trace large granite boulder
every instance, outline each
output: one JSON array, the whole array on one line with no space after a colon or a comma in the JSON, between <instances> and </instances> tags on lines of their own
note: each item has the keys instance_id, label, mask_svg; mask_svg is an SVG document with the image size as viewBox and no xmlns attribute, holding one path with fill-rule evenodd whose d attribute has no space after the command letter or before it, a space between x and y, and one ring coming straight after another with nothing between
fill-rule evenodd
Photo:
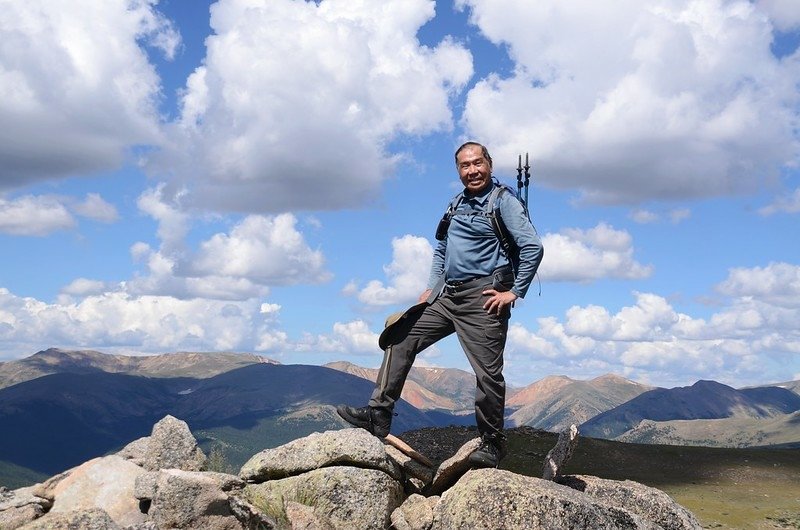
<instances>
[{"instance_id":1,"label":"large granite boulder","mask_svg":"<svg viewBox=\"0 0 800 530\"><path fill-rule=\"evenodd\" d=\"M346 530L357 528L363 530L384 529L389 526L391 513L403 502L403 486L384 471L347 466L334 466L317 469L295 476L246 486L242 496L260 511L278 520L289 521L286 503L293 502L311 507L315 518L331 528Z\"/></svg>"},{"instance_id":2,"label":"large granite boulder","mask_svg":"<svg viewBox=\"0 0 800 530\"><path fill-rule=\"evenodd\" d=\"M133 495L136 478L144 472L142 468L116 455L93 459L73 469L54 485L48 494L53 496L53 503L48 513L42 518L42 522L56 518L60 514L100 509L112 519L119 526L128 526L143 522L147 517L140 511L138 502Z\"/></svg>"},{"instance_id":3,"label":"large granite boulder","mask_svg":"<svg viewBox=\"0 0 800 530\"><path fill-rule=\"evenodd\" d=\"M477 528L497 528L526 530L539 529L603 530L656 530L660 527L624 509L607 505L568 487L541 479L519 475L505 470L483 469L468 472L451 488L444 493L435 508L432 530L471 530Z\"/></svg>"},{"instance_id":4,"label":"large granite boulder","mask_svg":"<svg viewBox=\"0 0 800 530\"><path fill-rule=\"evenodd\" d=\"M628 510L656 523L665 530L698 530L702 528L693 514L675 501L663 491L632 481L620 481L604 479L592 476L578 475L559 478L558 482L580 491L601 502Z\"/></svg>"},{"instance_id":5,"label":"large granite boulder","mask_svg":"<svg viewBox=\"0 0 800 530\"><path fill-rule=\"evenodd\" d=\"M184 471L176 469L167 469L143 474L136 480L135 496L146 509L148 518L155 523L158 528L175 528L205 530L236 530L242 528L229 503L229 494L240 489L244 484L238 477L221 473Z\"/></svg>"}]
</instances>

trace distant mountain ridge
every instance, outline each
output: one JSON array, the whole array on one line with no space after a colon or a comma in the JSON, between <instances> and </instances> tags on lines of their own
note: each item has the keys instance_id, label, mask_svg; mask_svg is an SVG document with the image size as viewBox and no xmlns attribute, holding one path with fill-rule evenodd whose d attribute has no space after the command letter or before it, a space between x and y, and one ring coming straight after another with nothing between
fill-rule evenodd
<instances>
[{"instance_id":1,"label":"distant mountain ridge","mask_svg":"<svg viewBox=\"0 0 800 530\"><path fill-rule=\"evenodd\" d=\"M51 348L36 353L24 359L0 363L0 389L22 382L55 373L89 373L97 371L154 377L187 377L206 378L244 366L261 363L278 364L275 360L249 353L219 352L179 352L148 356L132 356L107 354L92 350L65 350L57 348Z\"/></svg>"},{"instance_id":2,"label":"distant mountain ridge","mask_svg":"<svg viewBox=\"0 0 800 530\"><path fill-rule=\"evenodd\" d=\"M643 420L636 426L617 437L618 441L632 443L708 446L715 447L756 447L763 446L800 448L800 411L787 414L782 414L765 418L735 417L716 419L675 420L658 422Z\"/></svg>"},{"instance_id":3,"label":"distant mountain ridge","mask_svg":"<svg viewBox=\"0 0 800 530\"><path fill-rule=\"evenodd\" d=\"M668 389L655 389L644 393L619 406L598 415L581 425L580 429L584 435L610 439L615 439L637 426L644 420L659 422L678 420L706 420L739 417L752 418L765 418L792 413L800 409L800 395L785 388L775 387L761 387L738 390L714 381L699 381L691 386Z\"/></svg>"},{"instance_id":4,"label":"distant mountain ridge","mask_svg":"<svg viewBox=\"0 0 800 530\"><path fill-rule=\"evenodd\" d=\"M608 374L586 381L574 380L565 376L549 376L522 389L507 400L507 407L516 409L509 417L510 425L519 426L526 425L554 432L561 432L572 424L580 424L599 414L622 404L651 389L651 387L634 382L613 374Z\"/></svg>"}]
</instances>

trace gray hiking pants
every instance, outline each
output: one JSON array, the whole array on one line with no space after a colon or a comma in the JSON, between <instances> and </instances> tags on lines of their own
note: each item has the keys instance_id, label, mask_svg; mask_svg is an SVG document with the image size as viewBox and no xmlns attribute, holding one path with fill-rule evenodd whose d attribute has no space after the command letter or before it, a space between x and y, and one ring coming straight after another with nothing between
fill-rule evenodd
<instances>
[{"instance_id":1,"label":"gray hiking pants","mask_svg":"<svg viewBox=\"0 0 800 530\"><path fill-rule=\"evenodd\" d=\"M488 314L482 306L488 297L481 292L492 286L492 278L488 277L453 289L446 287L444 292L422 311L407 319L392 333L369 405L375 407L393 408L395 403L400 397L403 386L417 354L441 339L455 332L476 376L475 412L478 429L481 434L491 434L502 431L504 426L505 384L503 373L503 355L507 334L510 310L504 311L502 315Z\"/></svg>"}]
</instances>

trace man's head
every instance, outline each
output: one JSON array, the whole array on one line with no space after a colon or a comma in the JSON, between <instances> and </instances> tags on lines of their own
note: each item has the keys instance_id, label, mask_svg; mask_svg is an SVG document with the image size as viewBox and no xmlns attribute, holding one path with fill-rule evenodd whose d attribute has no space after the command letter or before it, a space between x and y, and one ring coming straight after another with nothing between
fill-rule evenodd
<instances>
[{"instance_id":1,"label":"man's head","mask_svg":"<svg viewBox=\"0 0 800 530\"><path fill-rule=\"evenodd\" d=\"M455 153L456 166L462 183L469 193L478 193L491 184L492 160L486 147L476 142L467 142L458 148Z\"/></svg>"}]
</instances>

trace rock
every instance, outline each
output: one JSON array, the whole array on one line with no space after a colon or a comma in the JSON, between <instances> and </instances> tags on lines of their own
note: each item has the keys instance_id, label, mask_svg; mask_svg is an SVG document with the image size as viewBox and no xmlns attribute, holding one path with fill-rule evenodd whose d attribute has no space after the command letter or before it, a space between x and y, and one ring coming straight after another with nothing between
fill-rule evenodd
<instances>
[{"instance_id":1,"label":"rock","mask_svg":"<svg viewBox=\"0 0 800 530\"><path fill-rule=\"evenodd\" d=\"M160 528L168 528L222 530L240 529L242 526L231 509L227 492L238 489L244 485L238 477L219 473L188 471L176 469L167 469L156 472L143 474L136 486L136 494L140 500L149 501L148 517Z\"/></svg>"},{"instance_id":2,"label":"rock","mask_svg":"<svg viewBox=\"0 0 800 530\"><path fill-rule=\"evenodd\" d=\"M17 490L9 490L4 487L0 487L0 529L7 530L15 529L40 517L51 507L52 503L50 500L34 495L34 487L21 488Z\"/></svg>"},{"instance_id":3,"label":"rock","mask_svg":"<svg viewBox=\"0 0 800 530\"><path fill-rule=\"evenodd\" d=\"M199 447L186 422L168 415L154 425L147 447L147 451L144 458L144 469L151 471L156 471L160 469L179 469L187 471L201 471L205 463L206 457Z\"/></svg>"},{"instance_id":4,"label":"rock","mask_svg":"<svg viewBox=\"0 0 800 530\"><path fill-rule=\"evenodd\" d=\"M134 493L133 492L135 498L141 500L151 500L156 496L158 479L159 479L161 472L159 471L152 471L148 472L145 472L138 476L135 482Z\"/></svg>"},{"instance_id":5,"label":"rock","mask_svg":"<svg viewBox=\"0 0 800 530\"><path fill-rule=\"evenodd\" d=\"M30 486L31 493L36 496L46 499L52 502L55 498L54 494L54 490L58 484L69 476L74 468L65 471L54 476L41 483Z\"/></svg>"},{"instance_id":6,"label":"rock","mask_svg":"<svg viewBox=\"0 0 800 530\"><path fill-rule=\"evenodd\" d=\"M68 475L57 482L50 490L55 499L49 512L43 519L48 519L57 514L76 511L84 511L96 508L102 509L117 525L128 526L144 521L146 516L140 512L139 505L133 494L136 478L145 471L138 466L116 455L111 455L106 457L96 458L72 469Z\"/></svg>"},{"instance_id":7,"label":"rock","mask_svg":"<svg viewBox=\"0 0 800 530\"><path fill-rule=\"evenodd\" d=\"M533 529L608 530L655 530L659 527L623 509L606 505L567 487L553 482L494 469L481 469L468 472L450 489L444 493L435 508L432 530L447 530L485 528L497 528L526 530Z\"/></svg>"},{"instance_id":8,"label":"rock","mask_svg":"<svg viewBox=\"0 0 800 530\"><path fill-rule=\"evenodd\" d=\"M334 529L358 529L362 530L387 528L390 522L390 515L403 501L403 487L383 471L345 466L333 466L310 471L301 475L245 486L243 497L261 512L277 520L286 519L284 502L296 502L313 507L314 513L323 520L327 520Z\"/></svg>"},{"instance_id":9,"label":"rock","mask_svg":"<svg viewBox=\"0 0 800 530\"><path fill-rule=\"evenodd\" d=\"M700 530L702 527L693 514L677 503L663 491L632 481L618 481L589 476L578 475L563 477L558 482L585 493L591 497L612 506L623 508L639 515L661 526L665 530Z\"/></svg>"},{"instance_id":10,"label":"rock","mask_svg":"<svg viewBox=\"0 0 800 530\"><path fill-rule=\"evenodd\" d=\"M323 519L315 513L313 507L304 505L293 501L289 501L285 503L285 512L292 530L333 530L333 526L328 521Z\"/></svg>"},{"instance_id":11,"label":"rock","mask_svg":"<svg viewBox=\"0 0 800 530\"><path fill-rule=\"evenodd\" d=\"M11 530L16 529L24 525L41 517L45 512L41 505L37 504L27 504L22 506L5 509L0 512L0 529L7 530Z\"/></svg>"},{"instance_id":12,"label":"rock","mask_svg":"<svg viewBox=\"0 0 800 530\"><path fill-rule=\"evenodd\" d=\"M429 487L425 491L427 496L439 495L452 485L465 473L471 468L468 459L469 455L479 447L481 441L480 438L474 438L466 443L450 458L440 464Z\"/></svg>"},{"instance_id":13,"label":"rock","mask_svg":"<svg viewBox=\"0 0 800 530\"><path fill-rule=\"evenodd\" d=\"M413 494L407 498L403 504L392 512L391 518L392 526L397 530L427 530L431 528L433 521L434 508L439 500L438 496L430 497L426 497L417 494Z\"/></svg>"},{"instance_id":14,"label":"rock","mask_svg":"<svg viewBox=\"0 0 800 530\"><path fill-rule=\"evenodd\" d=\"M39 519L22 527L23 530L121 530L121 528L104 510L97 508L92 509L70 511L49 515L46 517Z\"/></svg>"},{"instance_id":15,"label":"rock","mask_svg":"<svg viewBox=\"0 0 800 530\"><path fill-rule=\"evenodd\" d=\"M229 504L231 510L245 529L260 530L272 530L282 528L278 523L276 519L261 512L255 507L240 496L235 494L229 497Z\"/></svg>"},{"instance_id":16,"label":"rock","mask_svg":"<svg viewBox=\"0 0 800 530\"><path fill-rule=\"evenodd\" d=\"M546 480L553 480L559 475L559 471L564 467L571 457L577 443L578 433L577 425L572 424L569 429L560 433L556 445L548 452L544 461L542 478Z\"/></svg>"},{"instance_id":17,"label":"rock","mask_svg":"<svg viewBox=\"0 0 800 530\"><path fill-rule=\"evenodd\" d=\"M380 470L396 479L400 478L399 470L388 457L382 442L363 429L350 428L336 431L327 431L323 433L315 433L276 448L264 450L250 458L241 469L239 476L244 480L256 482L293 476L318 468L337 465L347 465Z\"/></svg>"},{"instance_id":18,"label":"rock","mask_svg":"<svg viewBox=\"0 0 800 530\"><path fill-rule=\"evenodd\" d=\"M432 480L435 472L430 468L422 464L394 447L389 445L384 446L387 455L401 468L404 473L410 477L419 479L425 484L429 484Z\"/></svg>"},{"instance_id":19,"label":"rock","mask_svg":"<svg viewBox=\"0 0 800 530\"><path fill-rule=\"evenodd\" d=\"M115 454L138 465L144 467L145 462L150 442L150 437L143 437L129 443L122 449Z\"/></svg>"}]
</instances>

